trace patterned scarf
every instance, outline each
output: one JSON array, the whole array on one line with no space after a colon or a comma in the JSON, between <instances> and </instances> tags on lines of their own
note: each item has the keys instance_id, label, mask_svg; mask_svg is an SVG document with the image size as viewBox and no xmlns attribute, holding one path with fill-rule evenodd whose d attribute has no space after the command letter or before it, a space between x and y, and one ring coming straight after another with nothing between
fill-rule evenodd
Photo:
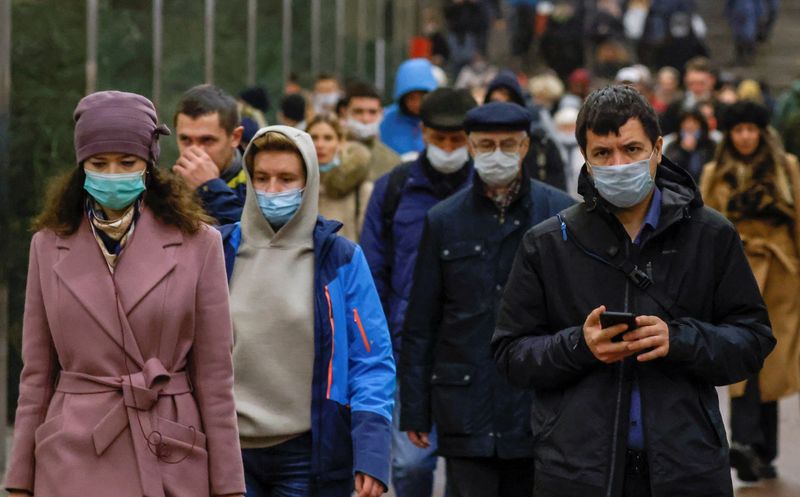
<instances>
[{"instance_id":1,"label":"patterned scarf","mask_svg":"<svg viewBox=\"0 0 800 497\"><path fill-rule=\"evenodd\" d=\"M87 199L86 209L92 230L111 273L113 274L118 257L132 235L134 231L135 221L138 217L140 201L134 202L123 214L120 218L113 220L108 220L102 208L93 199Z\"/></svg>"},{"instance_id":2,"label":"patterned scarf","mask_svg":"<svg viewBox=\"0 0 800 497\"><path fill-rule=\"evenodd\" d=\"M522 181L521 177L519 174L512 182L503 194L493 193L491 189L487 187L486 192L487 197L493 201L500 212L499 219L499 223L502 224L505 222L505 215L509 207L517 198L521 189Z\"/></svg>"}]
</instances>

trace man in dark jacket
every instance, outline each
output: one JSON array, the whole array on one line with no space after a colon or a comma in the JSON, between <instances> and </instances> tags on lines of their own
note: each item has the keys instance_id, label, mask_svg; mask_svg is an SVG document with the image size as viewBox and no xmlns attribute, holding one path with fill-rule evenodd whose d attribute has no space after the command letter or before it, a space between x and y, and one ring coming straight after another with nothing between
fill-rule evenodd
<instances>
[{"instance_id":1,"label":"man in dark jacket","mask_svg":"<svg viewBox=\"0 0 800 497\"><path fill-rule=\"evenodd\" d=\"M242 164L242 156L239 148L243 132L236 100L221 89L212 85L204 84L192 88L183 95L175 113L174 122L180 155L172 170L182 177L190 188L195 189L207 213L222 225L239 221L243 208L246 189L246 179Z\"/></svg>"},{"instance_id":2,"label":"man in dark jacket","mask_svg":"<svg viewBox=\"0 0 800 497\"><path fill-rule=\"evenodd\" d=\"M532 121L530 129L530 145L527 153L524 158L523 167L525 173L531 178L536 179L562 190L566 190L566 179L564 165L558 145L551 131L546 129L540 116L549 111L538 105L532 104L528 107L532 115ZM509 70L502 70L492 81L487 88L484 103L497 102L511 102L527 108L524 95L515 74Z\"/></svg>"},{"instance_id":3,"label":"man in dark jacket","mask_svg":"<svg viewBox=\"0 0 800 497\"><path fill-rule=\"evenodd\" d=\"M765 307L734 227L716 212L705 207L690 174L661 155L662 139L655 113L647 101L631 87L609 86L591 94L578 116L577 138L587 163L582 172L579 189L585 201L526 232L504 294L492 346L496 364L512 383L536 392L531 416L536 458L535 494L551 497L592 496L732 496L727 440L714 387L739 381L758 371L775 344ZM612 325L608 311L634 314L634 323Z\"/></svg>"},{"instance_id":4,"label":"man in dark jacket","mask_svg":"<svg viewBox=\"0 0 800 497\"><path fill-rule=\"evenodd\" d=\"M447 458L448 487L454 497L530 497L533 486L533 440L530 429L531 393L510 385L493 366L489 344L494 328L497 307L518 246L526 230L574 203L566 193L540 182L528 180L521 169L530 121L528 110L510 103L493 103L469 111L465 121L471 152L478 175L473 177L472 185L439 204L428 213L415 271L413 288L404 326L401 383L401 428L417 446L426 447L432 423L437 425L439 453ZM494 154L499 147L500 153L515 157L515 162L497 163ZM511 174L498 176L491 171L506 168Z\"/></svg>"},{"instance_id":5,"label":"man in dark jacket","mask_svg":"<svg viewBox=\"0 0 800 497\"><path fill-rule=\"evenodd\" d=\"M472 166L467 149L467 138L463 128L463 120L467 111L477 104L467 91L442 88L427 94L421 105L422 132L426 147L416 160L402 164L377 180L367 208L361 239L361 244L385 310L392 336L395 358L401 355L401 331L412 286L412 275L426 214L431 207L468 185L472 172ZM430 447L421 450L413 446L396 425L400 409L396 409L393 421L395 425L393 445L392 481L397 497L423 497L431 495L436 461L435 437Z\"/></svg>"}]
</instances>

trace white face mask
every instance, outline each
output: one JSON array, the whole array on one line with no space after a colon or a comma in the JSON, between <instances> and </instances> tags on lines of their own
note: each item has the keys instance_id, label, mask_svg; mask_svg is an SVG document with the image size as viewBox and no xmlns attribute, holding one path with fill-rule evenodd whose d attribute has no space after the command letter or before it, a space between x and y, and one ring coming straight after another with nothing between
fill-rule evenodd
<instances>
[{"instance_id":1,"label":"white face mask","mask_svg":"<svg viewBox=\"0 0 800 497\"><path fill-rule=\"evenodd\" d=\"M379 120L369 124L365 124L353 118L348 118L346 122L346 127L351 135L358 140L366 140L371 139L377 136L379 131L380 124Z\"/></svg>"},{"instance_id":2,"label":"white face mask","mask_svg":"<svg viewBox=\"0 0 800 497\"><path fill-rule=\"evenodd\" d=\"M466 146L456 149L449 153L438 147L432 144L428 144L426 155L429 162L434 169L443 174L451 174L461 169L469 159L468 150Z\"/></svg>"},{"instance_id":3,"label":"white face mask","mask_svg":"<svg viewBox=\"0 0 800 497\"><path fill-rule=\"evenodd\" d=\"M478 153L474 158L474 166L476 171L482 180L488 185L492 187L498 187L507 186L518 174L520 170L520 153L506 153L497 148L495 151L487 153Z\"/></svg>"},{"instance_id":4,"label":"white face mask","mask_svg":"<svg viewBox=\"0 0 800 497\"><path fill-rule=\"evenodd\" d=\"M315 112L318 114L332 111L336 106L340 98L339 92L330 92L328 93L318 93L313 96L313 104Z\"/></svg>"},{"instance_id":5,"label":"white face mask","mask_svg":"<svg viewBox=\"0 0 800 497\"><path fill-rule=\"evenodd\" d=\"M654 148L649 158L628 164L608 166L593 166L587 162L595 186L601 196L610 203L619 208L629 208L642 202L652 190L655 185L654 179L650 174L650 162L655 152Z\"/></svg>"}]
</instances>

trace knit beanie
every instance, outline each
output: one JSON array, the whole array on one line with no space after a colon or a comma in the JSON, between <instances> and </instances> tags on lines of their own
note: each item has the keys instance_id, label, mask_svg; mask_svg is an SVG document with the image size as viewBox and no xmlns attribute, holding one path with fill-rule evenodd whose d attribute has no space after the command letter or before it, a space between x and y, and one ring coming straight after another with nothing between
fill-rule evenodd
<instances>
[{"instance_id":1,"label":"knit beanie","mask_svg":"<svg viewBox=\"0 0 800 497\"><path fill-rule=\"evenodd\" d=\"M79 165L89 157L102 153L121 153L134 155L155 164L159 162L160 151L158 140L160 135L169 135L170 131L164 123L159 125L155 108L151 101L138 94L116 91L102 91L85 96L78 104L74 113L75 128L74 133L74 142L77 161Z\"/></svg>"}]
</instances>

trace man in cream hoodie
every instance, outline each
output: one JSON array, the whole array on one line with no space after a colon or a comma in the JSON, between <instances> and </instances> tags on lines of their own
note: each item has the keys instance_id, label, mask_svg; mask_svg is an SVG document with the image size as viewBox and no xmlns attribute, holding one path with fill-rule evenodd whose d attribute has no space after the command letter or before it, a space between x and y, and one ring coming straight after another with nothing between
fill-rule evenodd
<instances>
[{"instance_id":1,"label":"man in cream hoodie","mask_svg":"<svg viewBox=\"0 0 800 497\"><path fill-rule=\"evenodd\" d=\"M260 129L244 154L248 190L241 223L222 227L231 293L231 306L236 338L234 349L235 393L248 492L248 496L261 497L280 491L286 496L348 497L354 486L360 497L378 497L387 487L395 372L390 339L382 308L360 247L335 234L342 224L317 217L319 171L313 144L307 133L283 125Z\"/></svg>"}]
</instances>

